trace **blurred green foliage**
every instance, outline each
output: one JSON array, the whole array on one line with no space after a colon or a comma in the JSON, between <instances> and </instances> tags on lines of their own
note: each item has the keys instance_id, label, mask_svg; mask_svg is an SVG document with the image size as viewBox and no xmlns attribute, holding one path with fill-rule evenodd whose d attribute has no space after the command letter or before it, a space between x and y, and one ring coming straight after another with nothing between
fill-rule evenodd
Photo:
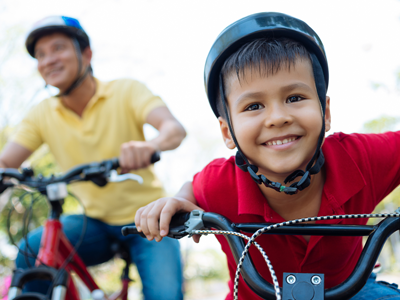
<instances>
[{"instance_id":1,"label":"blurred green foliage","mask_svg":"<svg viewBox=\"0 0 400 300\"><path fill-rule=\"evenodd\" d=\"M394 130L396 125L400 122L400 117L386 116L385 115L376 119L366 122L364 125L363 131L367 133L381 133L389 131ZM400 187L398 187L383 200L377 207L375 211L377 212L390 211L391 208L392 210L394 205L396 208L400 206Z\"/></svg>"},{"instance_id":2,"label":"blurred green foliage","mask_svg":"<svg viewBox=\"0 0 400 300\"><path fill-rule=\"evenodd\" d=\"M400 121L400 117L384 116L379 117L379 118L366 122L363 127L363 131L367 133L382 133L384 132L393 130L395 127Z\"/></svg>"}]
</instances>

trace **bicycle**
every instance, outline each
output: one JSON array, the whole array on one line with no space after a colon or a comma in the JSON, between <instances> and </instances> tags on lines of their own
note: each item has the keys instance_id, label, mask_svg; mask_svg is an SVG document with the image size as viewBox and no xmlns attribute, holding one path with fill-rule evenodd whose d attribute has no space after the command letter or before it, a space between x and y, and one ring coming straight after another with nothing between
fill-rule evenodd
<instances>
[{"instance_id":1,"label":"bicycle","mask_svg":"<svg viewBox=\"0 0 400 300\"><path fill-rule=\"evenodd\" d=\"M8 300L48 300L50 295L52 300L79 300L80 298L77 288L71 277L71 272L75 273L92 294L93 299L127 300L129 282L133 280L129 279L129 267L131 263L129 252L125 250L121 243L116 243L111 246L115 253L119 254L126 263L121 277L122 285L121 290L107 298L87 270L85 265L76 252L85 234L85 221L80 238L74 248L70 243L62 231L62 225L59 220L62 213L62 203L69 194L66 185L77 182L90 181L101 187L111 182L121 182L127 180L135 180L141 184L143 180L139 175L128 173L119 176L116 170L119 166L118 158L99 162L80 165L68 171L63 175L46 177L40 175L36 177L31 169L23 169L21 173L18 169L0 169L0 186L3 190L8 187L19 186L26 186L34 189L46 197L50 206L49 216L45 223L39 252L36 258L35 266L27 269L18 269L14 270L8 294ZM22 293L23 286L28 282L36 279L51 280L49 291L46 295L34 292ZM156 163L160 158L158 151L151 156L151 163ZM7 180L5 178L17 180L17 183ZM32 256L28 250L24 255Z\"/></svg>"},{"instance_id":2,"label":"bicycle","mask_svg":"<svg viewBox=\"0 0 400 300\"><path fill-rule=\"evenodd\" d=\"M236 224L220 214L195 210L190 213L176 214L171 221L168 237L178 239L196 234L221 234L225 236L228 242L238 267L236 272L234 290L234 299L237 299L239 272L248 286L261 298L270 300L275 299L292 300L296 299L307 300L326 300L349 299L358 293L365 284L374 267L381 250L387 238L396 231L400 229L400 207L395 213L383 214L336 215L301 219L278 223L246 223ZM265 253L254 240L262 234L299 235L365 236L369 236L356 266L350 276L342 283L332 288L324 289L324 274L288 273L283 273L283 287L279 287L278 281L268 258ZM252 261L247 254L249 247L253 244L259 248L270 270L273 284L265 280L257 271ZM376 225L299 224L299 223L313 221L335 219L342 219L344 218L386 218ZM122 228L122 235L139 234L144 237L143 233L139 233L135 226L126 226ZM242 232L253 233L252 237L242 234ZM242 240L248 240L247 246Z\"/></svg>"}]
</instances>

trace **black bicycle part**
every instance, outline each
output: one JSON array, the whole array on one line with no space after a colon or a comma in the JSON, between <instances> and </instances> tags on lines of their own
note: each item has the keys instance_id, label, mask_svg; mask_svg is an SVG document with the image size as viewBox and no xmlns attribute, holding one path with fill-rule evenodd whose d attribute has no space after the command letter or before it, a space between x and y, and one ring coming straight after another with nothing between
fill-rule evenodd
<instances>
[{"instance_id":1,"label":"black bicycle part","mask_svg":"<svg viewBox=\"0 0 400 300\"><path fill-rule=\"evenodd\" d=\"M127 247L123 243L119 241L116 241L112 243L110 247L112 252L114 253L114 257L116 255L120 257L125 263L121 277L121 281L122 280L126 279L130 281L134 281L129 276L129 269L132 262L131 256Z\"/></svg>"},{"instance_id":2,"label":"black bicycle part","mask_svg":"<svg viewBox=\"0 0 400 300\"><path fill-rule=\"evenodd\" d=\"M263 233L264 234L296 235L336 236L367 236L371 234L376 228L376 226L368 225L348 225L334 224L336 225L328 224L294 224L271 229ZM254 233L261 228L267 227L274 224L272 223L248 223L234 224L233 222L232 226L238 231L249 233Z\"/></svg>"},{"instance_id":3,"label":"black bicycle part","mask_svg":"<svg viewBox=\"0 0 400 300\"><path fill-rule=\"evenodd\" d=\"M61 176L42 177L34 178L32 170L25 169L21 172L16 169L0 169L0 184L2 184L2 190L5 186L10 187L14 186L14 183L2 181L4 177L9 177L17 179L19 183L38 189L39 192L46 195L46 186L51 183L58 183L63 182L67 184L79 181L91 181L99 186L103 186L107 184L107 180L110 171L118 169L120 166L118 158L115 158L107 160L86 164L79 165L69 170ZM158 151L151 155L151 163L154 163L160 160L160 152Z\"/></svg>"},{"instance_id":4,"label":"black bicycle part","mask_svg":"<svg viewBox=\"0 0 400 300\"><path fill-rule=\"evenodd\" d=\"M372 271L381 250L387 238L394 232L400 229L400 218L386 218L378 224L370 235L364 248L361 254L357 264L352 273L343 283L335 287L325 290L325 300L342 299L348 299L355 295L365 284ZM272 285L263 278L261 276L255 268L251 258L246 256L243 263L243 267L241 271L242 276L248 286L257 294L265 299L275 299L275 292ZM203 220L205 227L210 228L215 228L219 230L225 230L236 231L231 222L226 218L214 213L204 213ZM243 240L237 236L227 235L226 238L230 246L236 262L237 262L241 256L245 246ZM335 225L331 225L333 231Z\"/></svg>"},{"instance_id":5,"label":"black bicycle part","mask_svg":"<svg viewBox=\"0 0 400 300\"><path fill-rule=\"evenodd\" d=\"M324 299L324 274L312 273L283 273L283 277L282 300L305 300L320 299Z\"/></svg>"},{"instance_id":6,"label":"black bicycle part","mask_svg":"<svg viewBox=\"0 0 400 300\"><path fill-rule=\"evenodd\" d=\"M69 276L65 269L59 270L45 266L39 266L26 269L16 269L13 274L11 283L10 288L16 287L22 290L23 286L28 282L32 280L44 280L51 281L54 283L51 287L58 286L62 286L67 287ZM50 296L47 293L46 295L38 293L33 292L29 292L18 296L13 299L16 300L48 300Z\"/></svg>"},{"instance_id":7,"label":"black bicycle part","mask_svg":"<svg viewBox=\"0 0 400 300\"><path fill-rule=\"evenodd\" d=\"M386 240L391 234L400 229L400 218L394 217L388 217L375 226L328 224L302 224L290 225L268 231L264 234L314 235L326 235L349 236L369 236L358 261L351 275L342 283L334 287L325 290L325 300L349 299L355 295L365 284L375 265L377 259ZM276 299L274 287L260 275L256 269L250 257L247 255L244 259L241 271L241 275L246 283L256 294L264 299L271 300ZM225 231L239 232L243 230L245 232L254 232L259 229L269 225L271 223L257 224L251 223L237 224L233 223L224 216L214 213L206 212L203 216L204 227ZM235 260L237 264L246 246L242 238L232 235L225 235ZM170 230L173 231L181 228L189 217L189 213L176 215L178 221L175 225L170 224ZM136 229L133 225L131 228L125 229L123 233L128 234L138 233ZM184 232L185 236L189 233Z\"/></svg>"},{"instance_id":8,"label":"black bicycle part","mask_svg":"<svg viewBox=\"0 0 400 300\"><path fill-rule=\"evenodd\" d=\"M22 289L24 285L28 282L32 280L47 280L51 281L55 280L55 286L61 285L66 287L69 277L68 273L64 270L60 272L56 269L46 266L37 266L32 268L24 269L17 269L13 271L12 281L10 287L16 287ZM61 274L57 276L57 273Z\"/></svg>"},{"instance_id":9,"label":"black bicycle part","mask_svg":"<svg viewBox=\"0 0 400 300\"><path fill-rule=\"evenodd\" d=\"M15 300L50 300L47 296L42 294L33 292L28 292L30 293L25 293L14 298L12 299Z\"/></svg>"}]
</instances>

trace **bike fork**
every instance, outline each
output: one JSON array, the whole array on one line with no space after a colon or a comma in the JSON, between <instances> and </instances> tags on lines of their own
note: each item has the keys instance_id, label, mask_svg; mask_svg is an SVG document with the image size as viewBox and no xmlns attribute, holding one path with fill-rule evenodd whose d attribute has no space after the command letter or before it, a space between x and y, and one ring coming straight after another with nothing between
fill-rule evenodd
<instances>
[{"instance_id":1,"label":"bike fork","mask_svg":"<svg viewBox=\"0 0 400 300\"><path fill-rule=\"evenodd\" d=\"M27 299L48 300L47 295L33 292L22 293L22 289L25 284L30 281L36 279L48 280L55 283L52 292L52 296L51 300L66 300L68 281L70 280L69 275L65 270L58 270L51 268L42 266L38 266L38 267L21 270L23 269L14 270L12 281L8 293L8 300L22 300Z\"/></svg>"}]
</instances>

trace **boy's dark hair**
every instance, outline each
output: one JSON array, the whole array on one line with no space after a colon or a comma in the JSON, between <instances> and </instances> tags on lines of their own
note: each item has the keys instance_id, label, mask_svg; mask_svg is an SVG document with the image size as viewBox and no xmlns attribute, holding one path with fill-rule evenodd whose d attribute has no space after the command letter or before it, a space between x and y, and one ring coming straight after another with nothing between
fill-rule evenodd
<instances>
[{"instance_id":1,"label":"boy's dark hair","mask_svg":"<svg viewBox=\"0 0 400 300\"><path fill-rule=\"evenodd\" d=\"M246 70L255 71L262 76L272 75L283 68L290 70L290 67L295 65L296 59L308 59L311 63L311 56L305 47L301 44L291 39L285 38L260 38L245 44L229 57L225 62L221 70L221 73L224 79L224 89L226 94L227 91L226 79L233 74L236 74L239 81L245 77ZM217 104L217 109L219 114L226 120L226 117L220 93L218 91Z\"/></svg>"}]
</instances>

